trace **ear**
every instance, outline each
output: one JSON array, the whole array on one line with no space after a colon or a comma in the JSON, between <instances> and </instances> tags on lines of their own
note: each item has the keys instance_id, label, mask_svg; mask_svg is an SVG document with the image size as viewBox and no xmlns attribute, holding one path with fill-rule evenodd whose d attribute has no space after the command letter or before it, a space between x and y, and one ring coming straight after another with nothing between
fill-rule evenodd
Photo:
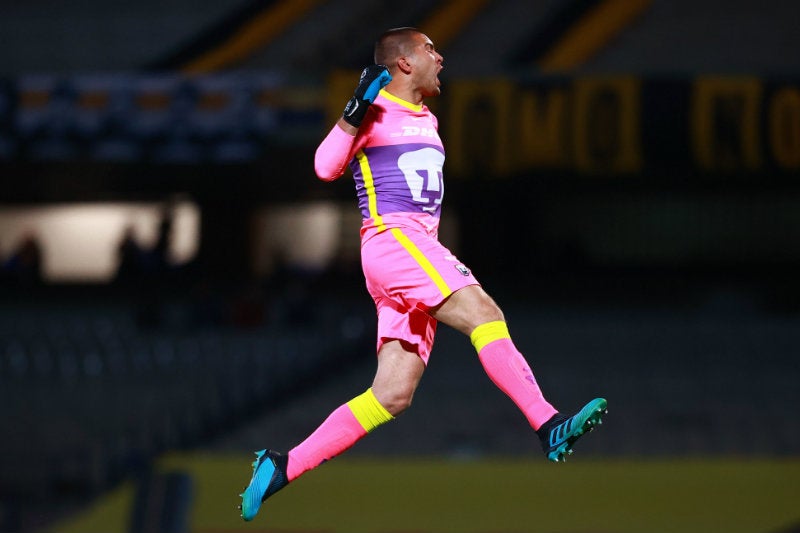
<instances>
[{"instance_id":1,"label":"ear","mask_svg":"<svg viewBox=\"0 0 800 533\"><path fill-rule=\"evenodd\" d=\"M407 56L402 56L397 59L397 65L400 71L406 74L410 74L412 67L411 63Z\"/></svg>"}]
</instances>

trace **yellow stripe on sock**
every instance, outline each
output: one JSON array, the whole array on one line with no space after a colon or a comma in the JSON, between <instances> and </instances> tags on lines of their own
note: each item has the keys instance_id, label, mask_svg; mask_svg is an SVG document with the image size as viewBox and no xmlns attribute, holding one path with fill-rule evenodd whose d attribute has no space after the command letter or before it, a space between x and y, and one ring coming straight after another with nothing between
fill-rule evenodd
<instances>
[{"instance_id":1,"label":"yellow stripe on sock","mask_svg":"<svg viewBox=\"0 0 800 533\"><path fill-rule=\"evenodd\" d=\"M452 291L440 274L427 258L407 236L398 228L393 228L391 232L397 240L409 253L437 286L445 299L452 294Z\"/></svg>"},{"instance_id":2,"label":"yellow stripe on sock","mask_svg":"<svg viewBox=\"0 0 800 533\"><path fill-rule=\"evenodd\" d=\"M510 339L510 335L505 321L492 321L480 325L474 329L470 335L471 342L479 354L485 346L490 343L500 339Z\"/></svg>"},{"instance_id":3,"label":"yellow stripe on sock","mask_svg":"<svg viewBox=\"0 0 800 533\"><path fill-rule=\"evenodd\" d=\"M353 414L364 429L369 433L377 427L395 418L379 403L370 387L367 391L351 400L347 404Z\"/></svg>"}]
</instances>

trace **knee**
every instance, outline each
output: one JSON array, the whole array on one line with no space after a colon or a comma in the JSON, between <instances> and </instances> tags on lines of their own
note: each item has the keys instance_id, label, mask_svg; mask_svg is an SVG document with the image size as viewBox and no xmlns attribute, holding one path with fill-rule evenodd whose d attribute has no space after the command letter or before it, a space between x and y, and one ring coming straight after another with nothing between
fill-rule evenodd
<instances>
[{"instance_id":1,"label":"knee","mask_svg":"<svg viewBox=\"0 0 800 533\"><path fill-rule=\"evenodd\" d=\"M412 403L414 391L412 388L401 386L395 386L376 390L373 385L373 392L381 405L393 416L398 416L410 407Z\"/></svg>"},{"instance_id":2,"label":"knee","mask_svg":"<svg viewBox=\"0 0 800 533\"><path fill-rule=\"evenodd\" d=\"M472 305L468 307L468 314L467 327L465 333L469 334L476 328L484 324L498 321L505 322L505 318L503 312L493 299L487 294L482 292L479 297Z\"/></svg>"},{"instance_id":3,"label":"knee","mask_svg":"<svg viewBox=\"0 0 800 533\"><path fill-rule=\"evenodd\" d=\"M480 323L499 321L506 321L503 313L499 306L487 295L481 299L480 307L480 311L477 316Z\"/></svg>"},{"instance_id":4,"label":"knee","mask_svg":"<svg viewBox=\"0 0 800 533\"><path fill-rule=\"evenodd\" d=\"M455 292L437 308L433 309L431 313L436 319L468 335L478 326L484 323L505 320L502 310L490 296L478 285L471 285Z\"/></svg>"}]
</instances>

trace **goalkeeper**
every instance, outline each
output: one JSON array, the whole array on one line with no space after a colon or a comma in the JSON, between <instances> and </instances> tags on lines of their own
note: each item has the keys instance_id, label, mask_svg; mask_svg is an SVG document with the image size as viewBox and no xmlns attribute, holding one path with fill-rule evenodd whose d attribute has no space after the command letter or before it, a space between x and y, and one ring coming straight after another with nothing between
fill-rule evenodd
<instances>
[{"instance_id":1,"label":"goalkeeper","mask_svg":"<svg viewBox=\"0 0 800 533\"><path fill-rule=\"evenodd\" d=\"M422 102L439 94L443 58L426 35L412 28L398 28L385 32L375 44L374 65L367 66L342 116L316 150L315 171L323 182L338 179L350 164L363 220L361 231L362 264L368 290L377 308L377 370L371 388L334 410L312 434L285 455L268 449L257 452L252 478L242 497L242 518L252 520L264 500L307 471L342 453L377 427L388 422L408 408L429 360L437 322L442 322L469 336L488 377L517 405L537 433L547 459L557 462L572 452L573 442L600 423L607 404L601 397L591 401L572 417L562 415L545 399L530 368L513 343L501 309L483 289L468 267L438 241L438 227L443 191L444 149L437 130L437 119Z\"/></svg>"}]
</instances>

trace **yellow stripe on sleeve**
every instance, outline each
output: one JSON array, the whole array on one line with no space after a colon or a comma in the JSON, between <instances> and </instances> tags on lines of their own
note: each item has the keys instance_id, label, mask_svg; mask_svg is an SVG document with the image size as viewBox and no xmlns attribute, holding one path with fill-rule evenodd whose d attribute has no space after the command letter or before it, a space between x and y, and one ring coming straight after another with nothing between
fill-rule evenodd
<instances>
[{"instance_id":1,"label":"yellow stripe on sleeve","mask_svg":"<svg viewBox=\"0 0 800 533\"><path fill-rule=\"evenodd\" d=\"M452 291L436 269L414 243L398 228L392 228L391 232L397 240L410 254L427 274L436 285L445 298L451 295Z\"/></svg>"},{"instance_id":2,"label":"yellow stripe on sleeve","mask_svg":"<svg viewBox=\"0 0 800 533\"><path fill-rule=\"evenodd\" d=\"M502 339L510 339L510 335L508 330L507 325L504 321L492 321L480 325L475 328L470 335L471 342L479 354L485 346L494 341Z\"/></svg>"},{"instance_id":3,"label":"yellow stripe on sleeve","mask_svg":"<svg viewBox=\"0 0 800 533\"><path fill-rule=\"evenodd\" d=\"M366 392L350 400L347 404L352 413L361 425L368 433L381 425L394 419L394 418L379 402L370 387Z\"/></svg>"}]
</instances>

